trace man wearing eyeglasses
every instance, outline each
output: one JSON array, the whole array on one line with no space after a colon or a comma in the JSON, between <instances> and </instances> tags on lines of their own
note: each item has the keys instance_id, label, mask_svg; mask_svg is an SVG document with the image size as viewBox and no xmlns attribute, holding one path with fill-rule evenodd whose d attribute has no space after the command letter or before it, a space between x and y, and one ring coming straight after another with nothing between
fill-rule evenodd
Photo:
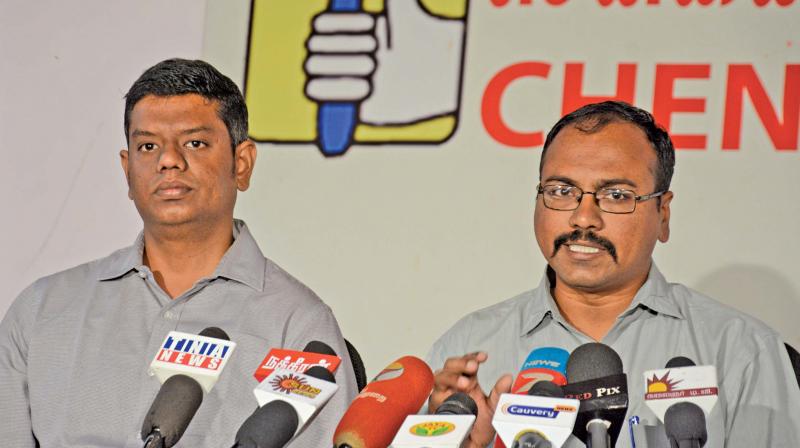
<instances>
[{"instance_id":1,"label":"man wearing eyeglasses","mask_svg":"<svg viewBox=\"0 0 800 448\"><path fill-rule=\"evenodd\" d=\"M438 369L428 407L433 411L450 393L467 391L477 403L480 411L467 446L480 447L489 445L495 435L490 423L500 394L510 391L513 373L531 350L540 347L560 347L570 352L583 343L598 341L612 347L621 357L628 380L629 402L628 417L637 416L640 423L664 434L655 415L644 403L643 371L662 368L672 357L686 356L699 365L715 365L720 385L718 404L707 417L708 447L800 446L800 392L781 337L766 325L682 285L668 283L650 258L657 241L668 241L672 193L669 189L676 156L670 137L646 111L617 101L588 105L564 117L549 131L541 157L534 218L536 240L549 266L538 288L464 317L435 343L427 358L432 368ZM615 446L628 448L632 442L626 425ZM573 436L564 446L579 447L584 445Z\"/></svg>"}]
</instances>

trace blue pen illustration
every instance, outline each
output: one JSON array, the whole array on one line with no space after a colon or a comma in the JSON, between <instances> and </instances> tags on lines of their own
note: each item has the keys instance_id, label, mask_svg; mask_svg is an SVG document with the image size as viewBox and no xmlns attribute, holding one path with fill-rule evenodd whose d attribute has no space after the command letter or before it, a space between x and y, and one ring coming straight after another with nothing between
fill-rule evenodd
<instances>
[{"instance_id":1,"label":"blue pen illustration","mask_svg":"<svg viewBox=\"0 0 800 448\"><path fill-rule=\"evenodd\" d=\"M357 104L353 102L324 102L319 105L317 124L318 136L321 151L326 156L335 156L343 154L351 145L357 117ZM361 8L361 0L330 0L329 11L336 12L358 12Z\"/></svg>"}]
</instances>

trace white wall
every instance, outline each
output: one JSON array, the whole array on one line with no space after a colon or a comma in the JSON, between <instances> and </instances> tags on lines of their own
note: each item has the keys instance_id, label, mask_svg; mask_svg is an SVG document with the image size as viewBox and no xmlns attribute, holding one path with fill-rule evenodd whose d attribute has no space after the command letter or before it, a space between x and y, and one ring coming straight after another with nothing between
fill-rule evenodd
<instances>
[{"instance_id":1,"label":"white wall","mask_svg":"<svg viewBox=\"0 0 800 448\"><path fill-rule=\"evenodd\" d=\"M355 146L343 158L325 159L313 145L261 144L253 185L240 199L236 215L247 220L266 254L315 290L333 308L347 337L361 350L370 375L403 354L423 355L433 341L462 315L536 286L544 269L531 226L539 149L508 149L485 131L479 112L484 88L499 69L516 62L535 59L553 64L549 79L520 79L508 89L503 108L509 124L520 129L547 129L559 116L564 62L586 61L586 91L601 93L614 89L616 62L639 62L636 102L647 109L651 103L655 62L711 63L711 79L679 81L677 95L707 97L706 114L676 114L674 127L682 133L708 132L710 145L703 151L678 151L671 242L657 248L655 258L668 279L686 283L767 321L800 348L800 331L793 321L800 311L800 277L794 255L800 251L800 202L794 198L800 187L798 151L775 151L746 98L742 149L731 153L719 149L726 65L735 62L755 63L773 101L783 91L783 64L800 62L796 29L799 7L756 9L747 2L707 9L581 8L575 0L559 10L537 1L528 9L518 6L495 8L487 1L472 1L468 20L467 57L460 120L455 136L441 146ZM0 146L6 162L0 168L4 204L0 262L0 312L35 278L106 254L131 242L142 224L127 197L117 153L124 144L122 129L123 93L145 68L169 56L204 57L238 82L243 81L249 1L200 3L196 1L138 2L87 0L81 2L5 1L0 6Z\"/></svg>"}]
</instances>

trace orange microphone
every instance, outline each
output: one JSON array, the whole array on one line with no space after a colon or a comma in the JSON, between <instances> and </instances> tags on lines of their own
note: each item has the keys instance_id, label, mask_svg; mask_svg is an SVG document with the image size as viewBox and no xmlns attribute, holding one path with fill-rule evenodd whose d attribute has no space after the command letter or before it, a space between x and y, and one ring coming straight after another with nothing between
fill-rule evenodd
<instances>
[{"instance_id":1,"label":"orange microphone","mask_svg":"<svg viewBox=\"0 0 800 448\"><path fill-rule=\"evenodd\" d=\"M339 423L333 437L334 448L385 448L390 445L396 433L407 416L418 412L433 389L433 374L425 362L413 356L405 356L389 365L374 378L353 401Z\"/></svg>"}]
</instances>

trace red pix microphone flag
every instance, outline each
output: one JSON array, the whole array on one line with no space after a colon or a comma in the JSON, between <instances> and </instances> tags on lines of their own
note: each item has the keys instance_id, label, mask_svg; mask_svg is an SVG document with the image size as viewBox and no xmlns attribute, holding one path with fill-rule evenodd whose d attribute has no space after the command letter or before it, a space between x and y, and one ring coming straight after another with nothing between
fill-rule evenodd
<instances>
[{"instance_id":1,"label":"red pix microphone flag","mask_svg":"<svg viewBox=\"0 0 800 448\"><path fill-rule=\"evenodd\" d=\"M354 400L340 421L333 438L334 447L339 448L346 446L353 448L384 448L389 446L398 430L408 415L417 413L430 394L433 387L433 374L425 362L413 356L405 356L389 365L370 382Z\"/></svg>"},{"instance_id":2,"label":"red pix microphone flag","mask_svg":"<svg viewBox=\"0 0 800 448\"><path fill-rule=\"evenodd\" d=\"M319 365L334 373L339 365L341 360L338 356L309 352L281 349L273 349L270 350L253 375L259 383L269 376L276 369L280 369L293 371L297 373L303 373L311 367Z\"/></svg>"}]
</instances>

